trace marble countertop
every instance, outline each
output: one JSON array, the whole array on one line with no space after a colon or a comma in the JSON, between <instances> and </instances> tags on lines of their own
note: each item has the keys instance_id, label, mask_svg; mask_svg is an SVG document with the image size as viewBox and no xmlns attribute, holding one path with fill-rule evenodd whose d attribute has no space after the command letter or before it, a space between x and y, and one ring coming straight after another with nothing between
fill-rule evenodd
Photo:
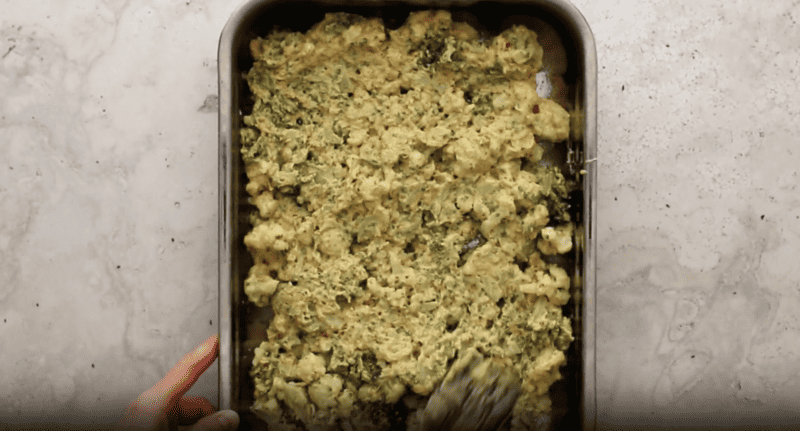
<instances>
[{"instance_id":1,"label":"marble countertop","mask_svg":"<svg viewBox=\"0 0 800 431\"><path fill-rule=\"evenodd\" d=\"M51 421L103 428L118 420L125 406L161 378L180 357L217 330L217 44L223 26L239 2L220 0L44 0L37 2L4 1L0 18L0 320L0 429ZM800 255L800 194L797 189L800 155L797 95L800 91L800 3L787 0L761 2L710 0L574 0L595 33L599 63L597 378L599 429L615 429L635 423L673 427L677 424L800 423L800 273L793 257ZM212 366L190 392L217 401L217 371Z\"/></svg>"}]
</instances>

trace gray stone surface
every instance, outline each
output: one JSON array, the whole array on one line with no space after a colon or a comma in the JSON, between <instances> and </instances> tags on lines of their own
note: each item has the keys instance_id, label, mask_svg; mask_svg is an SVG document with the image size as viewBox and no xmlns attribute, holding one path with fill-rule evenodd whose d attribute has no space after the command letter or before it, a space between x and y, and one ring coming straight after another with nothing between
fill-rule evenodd
<instances>
[{"instance_id":1,"label":"gray stone surface","mask_svg":"<svg viewBox=\"0 0 800 431\"><path fill-rule=\"evenodd\" d=\"M184 354L217 330L217 180L216 59L219 34L238 2L219 0L89 0L76 2L11 0L2 3L0 18L0 358L0 426L9 428L43 419L105 426L116 421L126 405L157 381ZM800 253L800 195L797 190L800 134L796 97L800 92L800 5L797 1L647 0L574 0L595 33L599 62L598 229L598 416L601 429L615 429L635 423L673 427L677 425L800 422L797 403L800 388L800 271L795 260ZM217 400L217 372L212 367L189 393Z\"/></svg>"}]
</instances>

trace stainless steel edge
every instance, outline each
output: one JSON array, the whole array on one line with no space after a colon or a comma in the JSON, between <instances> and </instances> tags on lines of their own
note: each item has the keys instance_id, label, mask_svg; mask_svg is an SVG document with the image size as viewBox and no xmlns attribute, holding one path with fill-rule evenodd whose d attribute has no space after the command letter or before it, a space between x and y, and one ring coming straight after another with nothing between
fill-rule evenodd
<instances>
[{"instance_id":1,"label":"stainless steel edge","mask_svg":"<svg viewBox=\"0 0 800 431\"><path fill-rule=\"evenodd\" d=\"M231 281L232 231L231 216L233 212L233 198L230 194L232 179L231 137L232 139L231 116L232 95L233 39L237 27L243 13L242 7L230 17L222 32L218 47L218 94L219 98L218 127L219 158L218 165L219 176L218 241L219 254L218 259L218 284L219 302L218 306L219 344L220 353L218 358L219 380L218 409L231 409L232 370L232 357L229 353L234 345L232 338L231 297Z\"/></svg>"},{"instance_id":2,"label":"stainless steel edge","mask_svg":"<svg viewBox=\"0 0 800 431\"><path fill-rule=\"evenodd\" d=\"M582 427L585 431L594 431L597 426L596 363L596 282L597 170L597 58L595 40L587 21L574 5L565 0L552 0L567 13L576 26L582 46L584 65L583 69L584 91L583 109L584 117L584 161L595 160L584 165L585 174L583 178L585 234L583 312L582 342L583 376L583 410L581 414L583 422Z\"/></svg>"},{"instance_id":3,"label":"stainless steel edge","mask_svg":"<svg viewBox=\"0 0 800 431\"><path fill-rule=\"evenodd\" d=\"M231 337L230 301L225 289L230 293L230 248L229 244L230 232L230 226L228 222L228 186L230 179L227 153L230 143L227 137L230 126L230 115L225 113L223 107L231 105L231 93L225 90L226 85L229 85L230 67L225 60L229 56L230 44L224 44L224 31L218 50L218 91L219 101L218 124L218 173L219 177L218 190L218 306L219 342L220 354L218 360L219 382L218 409L230 409L230 391L225 389L230 387L230 357L221 353L229 350L232 342Z\"/></svg>"},{"instance_id":4,"label":"stainless steel edge","mask_svg":"<svg viewBox=\"0 0 800 431\"><path fill-rule=\"evenodd\" d=\"M574 5L566 0L549 0L551 4L560 9L576 27L577 38L581 43L582 57L584 61L583 69L584 95L583 105L584 121L583 128L584 154L583 161L592 161L584 164L583 186L584 196L584 210L583 219L585 223L584 253L582 342L583 378L582 428L586 431L594 431L597 426L596 365L596 283L597 169L597 59L596 46L593 34L586 19Z\"/></svg>"}]
</instances>

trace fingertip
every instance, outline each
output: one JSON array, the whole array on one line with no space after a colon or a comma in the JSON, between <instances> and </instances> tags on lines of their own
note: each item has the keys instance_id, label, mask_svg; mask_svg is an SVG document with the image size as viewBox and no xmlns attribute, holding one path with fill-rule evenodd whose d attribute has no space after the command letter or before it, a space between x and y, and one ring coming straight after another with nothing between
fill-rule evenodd
<instances>
[{"instance_id":1,"label":"fingertip","mask_svg":"<svg viewBox=\"0 0 800 431\"><path fill-rule=\"evenodd\" d=\"M218 354L219 350L219 343L218 336L215 334L208 338L197 348L195 352L199 357L197 360L209 359L214 360Z\"/></svg>"},{"instance_id":2,"label":"fingertip","mask_svg":"<svg viewBox=\"0 0 800 431\"><path fill-rule=\"evenodd\" d=\"M206 417L197 422L191 431L232 431L237 429L240 423L240 419L237 413L231 410L222 410Z\"/></svg>"},{"instance_id":3,"label":"fingertip","mask_svg":"<svg viewBox=\"0 0 800 431\"><path fill-rule=\"evenodd\" d=\"M240 422L240 418L236 412L232 410L224 410L219 412L220 418L220 423L228 429L233 430L237 429Z\"/></svg>"},{"instance_id":4,"label":"fingertip","mask_svg":"<svg viewBox=\"0 0 800 431\"><path fill-rule=\"evenodd\" d=\"M162 397L166 398L170 404L184 395L188 390L198 379L203 372L210 367L212 363L216 360L218 353L218 338L215 333L207 339L191 352L185 355L167 374L163 380L159 383L158 387Z\"/></svg>"},{"instance_id":5,"label":"fingertip","mask_svg":"<svg viewBox=\"0 0 800 431\"><path fill-rule=\"evenodd\" d=\"M205 416L216 412L211 402L206 397L198 396L184 396L178 402L182 402L182 406L189 409L193 408L200 409L204 417Z\"/></svg>"},{"instance_id":6,"label":"fingertip","mask_svg":"<svg viewBox=\"0 0 800 431\"><path fill-rule=\"evenodd\" d=\"M218 334L214 334L211 336L212 342L212 348L215 354L215 355L219 353L219 349L220 345L219 336Z\"/></svg>"},{"instance_id":7,"label":"fingertip","mask_svg":"<svg viewBox=\"0 0 800 431\"><path fill-rule=\"evenodd\" d=\"M206 357L210 356L213 360L218 356L219 350L219 338L217 334L213 334L204 341L198 348L198 352L203 351L202 356Z\"/></svg>"},{"instance_id":8,"label":"fingertip","mask_svg":"<svg viewBox=\"0 0 800 431\"><path fill-rule=\"evenodd\" d=\"M215 413L215 409L211 403L207 398L198 396L185 396L178 400L178 401L174 407L173 415L177 417L179 425L188 425L193 424L202 418Z\"/></svg>"}]
</instances>

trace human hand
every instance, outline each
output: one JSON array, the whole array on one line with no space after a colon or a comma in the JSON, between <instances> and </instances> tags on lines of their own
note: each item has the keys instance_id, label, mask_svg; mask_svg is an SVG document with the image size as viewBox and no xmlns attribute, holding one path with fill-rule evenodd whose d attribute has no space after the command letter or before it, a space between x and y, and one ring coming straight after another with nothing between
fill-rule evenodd
<instances>
[{"instance_id":1,"label":"human hand","mask_svg":"<svg viewBox=\"0 0 800 431\"><path fill-rule=\"evenodd\" d=\"M178 431L178 426L193 425L190 431L232 431L238 428L239 418L235 411L225 410L214 413L214 408L205 397L185 397L184 395L200 376L214 361L218 355L219 343L217 335L213 335L192 352L186 355L169 371L165 377L154 386L143 393L128 407L119 425L121 430L174 431Z\"/></svg>"}]
</instances>

